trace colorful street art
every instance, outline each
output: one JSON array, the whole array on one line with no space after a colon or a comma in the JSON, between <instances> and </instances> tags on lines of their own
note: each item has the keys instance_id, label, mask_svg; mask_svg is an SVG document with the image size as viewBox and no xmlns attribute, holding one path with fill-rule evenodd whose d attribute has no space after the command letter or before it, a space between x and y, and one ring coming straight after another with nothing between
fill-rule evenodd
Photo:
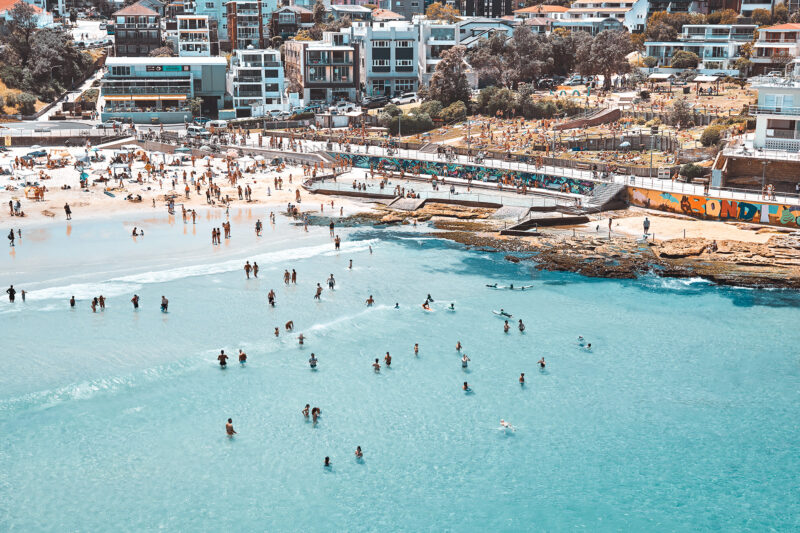
<instances>
[{"instance_id":1,"label":"colorful street art","mask_svg":"<svg viewBox=\"0 0 800 533\"><path fill-rule=\"evenodd\" d=\"M327 154L333 157L339 157L351 162L354 167L365 169L373 168L396 172L401 170L405 172L441 176L446 177L471 178L475 180L487 182L497 182L506 178L513 180L520 179L530 187L546 189L584 195L591 195L595 185L593 181L566 177L481 166L397 158L378 156L361 155L337 152Z\"/></svg>"},{"instance_id":2,"label":"colorful street art","mask_svg":"<svg viewBox=\"0 0 800 533\"><path fill-rule=\"evenodd\" d=\"M629 198L632 205L678 213L696 217L714 220L734 220L745 222L783 226L800 227L800 205L793 205L742 201L702 196L689 195L652 190L633 187L628 187Z\"/></svg>"}]
</instances>

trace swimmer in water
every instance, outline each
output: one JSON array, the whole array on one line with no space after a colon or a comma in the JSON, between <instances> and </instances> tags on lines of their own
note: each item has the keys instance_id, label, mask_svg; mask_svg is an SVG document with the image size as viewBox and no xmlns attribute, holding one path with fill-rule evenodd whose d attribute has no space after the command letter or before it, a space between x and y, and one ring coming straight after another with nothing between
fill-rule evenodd
<instances>
[{"instance_id":1,"label":"swimmer in water","mask_svg":"<svg viewBox=\"0 0 800 533\"><path fill-rule=\"evenodd\" d=\"M504 332L507 333L509 332L510 328L508 321L507 319L504 323Z\"/></svg>"},{"instance_id":2,"label":"swimmer in water","mask_svg":"<svg viewBox=\"0 0 800 533\"><path fill-rule=\"evenodd\" d=\"M162 294L161 301L161 311L163 312L167 312L168 310L168 299L163 296Z\"/></svg>"},{"instance_id":3,"label":"swimmer in water","mask_svg":"<svg viewBox=\"0 0 800 533\"><path fill-rule=\"evenodd\" d=\"M303 410L302 409L302 413L305 419L307 419L309 418L309 414L310 404L306 404Z\"/></svg>"},{"instance_id":4,"label":"swimmer in water","mask_svg":"<svg viewBox=\"0 0 800 533\"><path fill-rule=\"evenodd\" d=\"M591 351L592 346L591 343L588 343L585 349L587 350L585 351Z\"/></svg>"},{"instance_id":5,"label":"swimmer in water","mask_svg":"<svg viewBox=\"0 0 800 533\"><path fill-rule=\"evenodd\" d=\"M347 268L352 269L353 267L353 262L351 258L349 261L349 267Z\"/></svg>"},{"instance_id":6,"label":"swimmer in water","mask_svg":"<svg viewBox=\"0 0 800 533\"><path fill-rule=\"evenodd\" d=\"M390 367L392 358L391 357L388 351L387 350L384 360L387 367L387 368Z\"/></svg>"},{"instance_id":7,"label":"swimmer in water","mask_svg":"<svg viewBox=\"0 0 800 533\"><path fill-rule=\"evenodd\" d=\"M396 309L399 309L400 307L398 302L397 301L394 308Z\"/></svg>"},{"instance_id":8,"label":"swimmer in water","mask_svg":"<svg viewBox=\"0 0 800 533\"><path fill-rule=\"evenodd\" d=\"M498 283L493 283L495 284L487 284L486 287L492 288L496 288L498 287Z\"/></svg>"},{"instance_id":9,"label":"swimmer in water","mask_svg":"<svg viewBox=\"0 0 800 533\"><path fill-rule=\"evenodd\" d=\"M228 437L232 438L237 432L234 430L231 417L227 420L226 427L226 433Z\"/></svg>"},{"instance_id":10,"label":"swimmer in water","mask_svg":"<svg viewBox=\"0 0 800 533\"><path fill-rule=\"evenodd\" d=\"M324 460L324 467L327 468L331 468L332 465L329 457L327 455Z\"/></svg>"},{"instance_id":11,"label":"swimmer in water","mask_svg":"<svg viewBox=\"0 0 800 533\"><path fill-rule=\"evenodd\" d=\"M538 361L538 365L540 366L540 369L544 369L546 365L544 357L543 357Z\"/></svg>"},{"instance_id":12,"label":"swimmer in water","mask_svg":"<svg viewBox=\"0 0 800 533\"><path fill-rule=\"evenodd\" d=\"M455 310L454 303L451 303L449 309L450 310L454 311Z\"/></svg>"},{"instance_id":13,"label":"swimmer in water","mask_svg":"<svg viewBox=\"0 0 800 533\"><path fill-rule=\"evenodd\" d=\"M369 297L365 302L367 306L371 306L374 304L374 300L372 295L369 296Z\"/></svg>"},{"instance_id":14,"label":"swimmer in water","mask_svg":"<svg viewBox=\"0 0 800 533\"><path fill-rule=\"evenodd\" d=\"M519 379L519 384L522 386L526 385L525 384L525 374L523 373L521 373Z\"/></svg>"},{"instance_id":15,"label":"swimmer in water","mask_svg":"<svg viewBox=\"0 0 800 533\"><path fill-rule=\"evenodd\" d=\"M74 308L76 304L75 298L73 294L69 301L70 307Z\"/></svg>"},{"instance_id":16,"label":"swimmer in water","mask_svg":"<svg viewBox=\"0 0 800 533\"><path fill-rule=\"evenodd\" d=\"M460 352L462 348L462 343L461 345L460 341L457 341L456 348L457 351Z\"/></svg>"},{"instance_id":17,"label":"swimmer in water","mask_svg":"<svg viewBox=\"0 0 800 533\"><path fill-rule=\"evenodd\" d=\"M238 359L240 364L243 365L246 363L247 359L247 355L240 349L239 350L239 354Z\"/></svg>"},{"instance_id":18,"label":"swimmer in water","mask_svg":"<svg viewBox=\"0 0 800 533\"><path fill-rule=\"evenodd\" d=\"M524 325L522 320L520 318L518 326L520 332L524 332L525 330L525 325Z\"/></svg>"},{"instance_id":19,"label":"swimmer in water","mask_svg":"<svg viewBox=\"0 0 800 533\"><path fill-rule=\"evenodd\" d=\"M471 388L469 387L468 382L465 381L463 384L462 389L465 392L471 392Z\"/></svg>"},{"instance_id":20,"label":"swimmer in water","mask_svg":"<svg viewBox=\"0 0 800 533\"><path fill-rule=\"evenodd\" d=\"M274 334L277 338L279 335L279 327L275 327L274 332Z\"/></svg>"},{"instance_id":21,"label":"swimmer in water","mask_svg":"<svg viewBox=\"0 0 800 533\"><path fill-rule=\"evenodd\" d=\"M310 368L315 369L317 365L317 360L314 353L312 353L310 358L309 361Z\"/></svg>"},{"instance_id":22,"label":"swimmer in water","mask_svg":"<svg viewBox=\"0 0 800 533\"><path fill-rule=\"evenodd\" d=\"M503 430L508 430L515 431L515 428L509 423L502 419L500 421L500 429Z\"/></svg>"},{"instance_id":23,"label":"swimmer in water","mask_svg":"<svg viewBox=\"0 0 800 533\"><path fill-rule=\"evenodd\" d=\"M285 329L286 331L290 331L293 330L293 321L289 320L291 321L287 321L285 325Z\"/></svg>"},{"instance_id":24,"label":"swimmer in water","mask_svg":"<svg viewBox=\"0 0 800 533\"><path fill-rule=\"evenodd\" d=\"M415 357L416 356L418 356L419 348L419 347L418 343L415 343L414 348Z\"/></svg>"},{"instance_id":25,"label":"swimmer in water","mask_svg":"<svg viewBox=\"0 0 800 533\"><path fill-rule=\"evenodd\" d=\"M318 282L317 284L316 292L314 298L315 299L320 300L320 296L321 296L323 290L320 284Z\"/></svg>"},{"instance_id":26,"label":"swimmer in water","mask_svg":"<svg viewBox=\"0 0 800 533\"><path fill-rule=\"evenodd\" d=\"M578 343L581 347L585 345L585 340L583 336L578 336Z\"/></svg>"},{"instance_id":27,"label":"swimmer in water","mask_svg":"<svg viewBox=\"0 0 800 533\"><path fill-rule=\"evenodd\" d=\"M380 372L380 366L378 358L375 358L375 360L373 364L372 363L373 368L376 373Z\"/></svg>"},{"instance_id":28,"label":"swimmer in water","mask_svg":"<svg viewBox=\"0 0 800 533\"><path fill-rule=\"evenodd\" d=\"M220 367L225 368L227 364L227 361L228 357L224 352L222 349L218 359Z\"/></svg>"},{"instance_id":29,"label":"swimmer in water","mask_svg":"<svg viewBox=\"0 0 800 533\"><path fill-rule=\"evenodd\" d=\"M463 354L462 357L462 368L466 368L468 367L468 363L471 359L465 354Z\"/></svg>"},{"instance_id":30,"label":"swimmer in water","mask_svg":"<svg viewBox=\"0 0 800 533\"><path fill-rule=\"evenodd\" d=\"M298 338L299 344L302 345L304 344L304 335L301 333Z\"/></svg>"},{"instance_id":31,"label":"swimmer in water","mask_svg":"<svg viewBox=\"0 0 800 533\"><path fill-rule=\"evenodd\" d=\"M355 453L356 460L357 459L361 459L363 458L363 454L362 450L360 446L357 446Z\"/></svg>"},{"instance_id":32,"label":"swimmer in water","mask_svg":"<svg viewBox=\"0 0 800 533\"><path fill-rule=\"evenodd\" d=\"M330 290L333 290L335 286L335 280L333 274L331 273L329 278L328 279L328 285Z\"/></svg>"}]
</instances>

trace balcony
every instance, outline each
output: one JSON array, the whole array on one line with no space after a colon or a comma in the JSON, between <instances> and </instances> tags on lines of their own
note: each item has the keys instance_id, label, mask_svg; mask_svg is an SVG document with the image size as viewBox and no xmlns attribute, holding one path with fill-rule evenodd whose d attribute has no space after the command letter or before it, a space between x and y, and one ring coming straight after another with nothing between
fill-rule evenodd
<instances>
[{"instance_id":1,"label":"balcony","mask_svg":"<svg viewBox=\"0 0 800 533\"><path fill-rule=\"evenodd\" d=\"M101 92L103 96L120 95L159 95L163 94L172 95L191 95L191 89L187 87L174 86L160 87L125 87L103 86Z\"/></svg>"},{"instance_id":2,"label":"balcony","mask_svg":"<svg viewBox=\"0 0 800 533\"><path fill-rule=\"evenodd\" d=\"M243 91L239 90L234 96L238 98L245 98L258 97L258 98L262 97L263 93L260 91Z\"/></svg>"},{"instance_id":3,"label":"balcony","mask_svg":"<svg viewBox=\"0 0 800 533\"><path fill-rule=\"evenodd\" d=\"M772 138L766 138L765 143L765 148L769 150L775 150L795 152L800 151L800 140L796 139Z\"/></svg>"},{"instance_id":4,"label":"balcony","mask_svg":"<svg viewBox=\"0 0 800 533\"><path fill-rule=\"evenodd\" d=\"M796 115L800 116L800 107L795 107L773 106L772 107L753 105L749 105L749 115Z\"/></svg>"},{"instance_id":5,"label":"balcony","mask_svg":"<svg viewBox=\"0 0 800 533\"><path fill-rule=\"evenodd\" d=\"M234 83L259 83L263 81L263 78L259 76L238 76L233 79Z\"/></svg>"}]
</instances>

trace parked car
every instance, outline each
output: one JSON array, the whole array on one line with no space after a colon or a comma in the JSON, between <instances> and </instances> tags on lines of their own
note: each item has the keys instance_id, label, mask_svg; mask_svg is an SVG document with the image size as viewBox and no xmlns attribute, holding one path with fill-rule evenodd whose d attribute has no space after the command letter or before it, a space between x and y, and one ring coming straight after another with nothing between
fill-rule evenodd
<instances>
[{"instance_id":1,"label":"parked car","mask_svg":"<svg viewBox=\"0 0 800 533\"><path fill-rule=\"evenodd\" d=\"M573 76L563 84L570 86L574 86L583 85L583 79L579 76Z\"/></svg>"},{"instance_id":2,"label":"parked car","mask_svg":"<svg viewBox=\"0 0 800 533\"><path fill-rule=\"evenodd\" d=\"M204 125L211 121L211 119L207 117L205 117L199 116L201 117L196 117L193 121L195 124Z\"/></svg>"},{"instance_id":3,"label":"parked car","mask_svg":"<svg viewBox=\"0 0 800 533\"><path fill-rule=\"evenodd\" d=\"M37 150L29 152L26 156L26 157L33 159L41 157L45 157L48 153L44 150Z\"/></svg>"},{"instance_id":4,"label":"parked car","mask_svg":"<svg viewBox=\"0 0 800 533\"><path fill-rule=\"evenodd\" d=\"M771 71L767 73L767 76L774 77L781 77L785 74L781 71L775 70L776 71Z\"/></svg>"},{"instance_id":5,"label":"parked car","mask_svg":"<svg viewBox=\"0 0 800 533\"><path fill-rule=\"evenodd\" d=\"M303 113L315 113L319 112L322 108L320 104L309 104L304 107L300 112Z\"/></svg>"},{"instance_id":6,"label":"parked car","mask_svg":"<svg viewBox=\"0 0 800 533\"><path fill-rule=\"evenodd\" d=\"M329 111L342 114L356 110L357 106L355 103L346 101L340 101L335 104L329 107Z\"/></svg>"},{"instance_id":7,"label":"parked car","mask_svg":"<svg viewBox=\"0 0 800 533\"><path fill-rule=\"evenodd\" d=\"M551 89L555 87L555 83L553 79L545 78L538 80L537 84L537 88L540 89Z\"/></svg>"},{"instance_id":8,"label":"parked car","mask_svg":"<svg viewBox=\"0 0 800 533\"><path fill-rule=\"evenodd\" d=\"M364 98L361 103L362 107L369 109L373 109L382 108L390 102L389 98L385 96L373 96Z\"/></svg>"},{"instance_id":9,"label":"parked car","mask_svg":"<svg viewBox=\"0 0 800 533\"><path fill-rule=\"evenodd\" d=\"M102 30L106 30L107 28L107 23L103 22L101 24L100 22L99 29Z\"/></svg>"},{"instance_id":10,"label":"parked car","mask_svg":"<svg viewBox=\"0 0 800 533\"><path fill-rule=\"evenodd\" d=\"M404 93L396 97L391 99L391 103L393 103L397 105L401 104L405 104L417 102L419 99L417 93L413 92Z\"/></svg>"},{"instance_id":11,"label":"parked car","mask_svg":"<svg viewBox=\"0 0 800 533\"><path fill-rule=\"evenodd\" d=\"M113 128L118 127L122 124L121 123L115 120L108 120L108 121L97 124L93 127L96 129L115 129Z\"/></svg>"},{"instance_id":12,"label":"parked car","mask_svg":"<svg viewBox=\"0 0 800 533\"><path fill-rule=\"evenodd\" d=\"M196 125L192 125L187 128L187 134L186 132L187 137L192 137L204 139L207 139L211 137L211 133L207 130L201 126Z\"/></svg>"}]
</instances>

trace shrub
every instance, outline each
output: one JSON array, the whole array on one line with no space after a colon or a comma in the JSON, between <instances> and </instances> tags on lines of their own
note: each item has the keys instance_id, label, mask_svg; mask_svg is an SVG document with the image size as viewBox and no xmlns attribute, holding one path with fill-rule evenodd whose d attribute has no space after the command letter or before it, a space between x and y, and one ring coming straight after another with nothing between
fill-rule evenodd
<instances>
[{"instance_id":1,"label":"shrub","mask_svg":"<svg viewBox=\"0 0 800 533\"><path fill-rule=\"evenodd\" d=\"M700 60L698 55L692 52L680 50L673 55L671 63L671 67L684 69L687 68L696 68Z\"/></svg>"},{"instance_id":2,"label":"shrub","mask_svg":"<svg viewBox=\"0 0 800 533\"><path fill-rule=\"evenodd\" d=\"M6 98L6 105L10 107L16 107L18 102L17 101L17 95L14 93L7 93Z\"/></svg>"},{"instance_id":3,"label":"shrub","mask_svg":"<svg viewBox=\"0 0 800 533\"><path fill-rule=\"evenodd\" d=\"M391 117L397 116L402 114L402 110L401 110L394 104L390 103L383 108L383 112Z\"/></svg>"},{"instance_id":4,"label":"shrub","mask_svg":"<svg viewBox=\"0 0 800 533\"><path fill-rule=\"evenodd\" d=\"M413 114L428 114L432 118L439 118L442 111L442 105L439 101L435 100L431 100L423 103L417 107L412 109L411 112Z\"/></svg>"},{"instance_id":5,"label":"shrub","mask_svg":"<svg viewBox=\"0 0 800 533\"><path fill-rule=\"evenodd\" d=\"M661 126L663 124L660 118L656 117L646 122L645 125L647 127L657 126Z\"/></svg>"},{"instance_id":6,"label":"shrub","mask_svg":"<svg viewBox=\"0 0 800 533\"><path fill-rule=\"evenodd\" d=\"M658 63L658 59L655 57L651 56L647 56L642 59L642 61L645 67L650 68L651 68L655 67Z\"/></svg>"},{"instance_id":7,"label":"shrub","mask_svg":"<svg viewBox=\"0 0 800 533\"><path fill-rule=\"evenodd\" d=\"M700 139L701 144L706 147L718 144L721 141L723 132L725 131L725 126L719 125L709 125L703 132Z\"/></svg>"},{"instance_id":8,"label":"shrub","mask_svg":"<svg viewBox=\"0 0 800 533\"><path fill-rule=\"evenodd\" d=\"M701 177L705 172L705 168L693 163L689 163L681 167L680 175L685 177L690 180L696 178Z\"/></svg>"},{"instance_id":9,"label":"shrub","mask_svg":"<svg viewBox=\"0 0 800 533\"><path fill-rule=\"evenodd\" d=\"M389 131L392 135L396 135L398 131L403 135L410 135L425 132L434 128L434 124L432 119L428 114L421 113L419 114L405 114L398 116L391 117L388 127Z\"/></svg>"},{"instance_id":10,"label":"shrub","mask_svg":"<svg viewBox=\"0 0 800 533\"><path fill-rule=\"evenodd\" d=\"M446 123L452 123L464 121L466 117L466 106L463 101L457 101L441 111L440 118Z\"/></svg>"},{"instance_id":11,"label":"shrub","mask_svg":"<svg viewBox=\"0 0 800 533\"><path fill-rule=\"evenodd\" d=\"M35 96L29 93L21 93L17 98L18 108L20 113L24 115L30 115L34 114L36 110L35 106L37 99Z\"/></svg>"}]
</instances>

